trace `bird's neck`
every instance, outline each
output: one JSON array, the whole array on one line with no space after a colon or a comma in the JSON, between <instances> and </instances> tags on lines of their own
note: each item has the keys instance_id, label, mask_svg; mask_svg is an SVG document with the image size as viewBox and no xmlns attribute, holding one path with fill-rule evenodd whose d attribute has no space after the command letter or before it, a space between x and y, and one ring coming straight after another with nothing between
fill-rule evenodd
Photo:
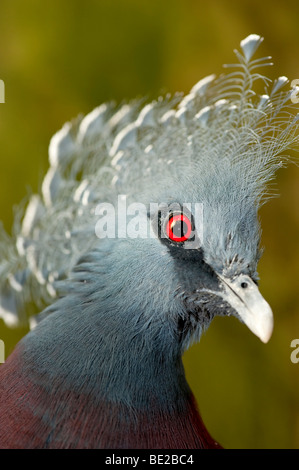
<instances>
[{"instance_id":1,"label":"bird's neck","mask_svg":"<svg viewBox=\"0 0 299 470\"><path fill-rule=\"evenodd\" d=\"M178 409L184 407L190 396L190 390L185 378L180 348L175 339L152 326L134 333L134 322L129 315L126 324L111 324L110 329L101 328L102 319L97 322L92 320L87 314L82 314L79 319L70 311L65 312L55 312L39 324L37 328L30 333L24 342L27 350L29 368L35 363L34 374L44 378L59 380L60 386L80 391L83 385L86 393L99 397L101 401L114 403L120 406L126 406L142 413L150 406L159 409L173 409L174 403Z\"/></svg>"},{"instance_id":2,"label":"bird's neck","mask_svg":"<svg viewBox=\"0 0 299 470\"><path fill-rule=\"evenodd\" d=\"M103 396L103 377L94 377L91 384L89 375L79 377L81 386L76 383L72 386L68 376L57 375L54 367L46 373L39 368L39 364L33 363L29 369L27 362L23 363L24 355L18 347L14 354L21 352L19 362L14 362L18 367L15 375L10 369L7 381L15 381L10 388L17 387L21 395L26 397L26 413L24 422L29 426L39 426L41 433L35 436L34 441L22 442L22 447L35 447L64 448L72 447L85 448L109 448L113 449L126 448L172 449L219 448L219 444L210 436L199 414L195 400L186 383L183 372L180 368L172 371L173 376L168 375L170 371L157 364L155 377L145 370L150 366L145 363L141 381L136 377L137 386L133 387L127 383L127 377L123 374L123 383L119 380L120 391L111 397ZM22 420L23 407L19 401L20 410L15 410ZM13 397L8 395L5 399L9 405ZM132 403L132 398L128 395L130 390L137 403ZM27 435L32 435L30 428ZM125 387L128 393L124 395ZM42 425L38 425L39 420Z\"/></svg>"},{"instance_id":3,"label":"bird's neck","mask_svg":"<svg viewBox=\"0 0 299 470\"><path fill-rule=\"evenodd\" d=\"M133 330L129 314L127 324L111 324L109 335L104 335L98 323L85 314L78 317L69 312L55 312L47 319L43 320L24 342L26 362L21 366L27 381L26 387L34 387L39 396L39 407L32 403L35 415L40 414L40 419L44 420L47 415L50 423L55 424L50 446L60 445L60 436L55 437L56 428L65 428L65 439L77 443L81 447L86 446L112 448L129 447L166 448L219 447L208 433L199 415L194 398L186 381L180 351L174 338L166 335L162 336L154 326L148 329L153 333L150 337L147 330L142 328L137 335L127 334ZM75 418L81 431L70 423Z\"/></svg>"}]
</instances>

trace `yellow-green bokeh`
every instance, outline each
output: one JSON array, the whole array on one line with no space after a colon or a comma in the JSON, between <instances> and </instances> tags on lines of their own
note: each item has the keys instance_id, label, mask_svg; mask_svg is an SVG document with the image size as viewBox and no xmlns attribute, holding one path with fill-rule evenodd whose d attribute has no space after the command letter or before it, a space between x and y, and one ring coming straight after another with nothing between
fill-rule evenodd
<instances>
[{"instance_id":1,"label":"yellow-green bokeh","mask_svg":"<svg viewBox=\"0 0 299 470\"><path fill-rule=\"evenodd\" d=\"M233 50L247 34L256 33L266 37L260 53L273 56L275 67L265 70L272 78L285 74L292 80L299 77L299 3L295 1L257 1L135 0L0 0L0 77L5 83L6 104L0 104L0 218L9 232L13 221L13 206L19 203L30 190L37 191L47 167L47 149L50 137L66 121L82 113L87 113L102 102L113 99L119 101L143 95L153 98L164 92L187 91L203 76L222 71L222 64L234 61ZM261 211L265 252L260 264L261 290L273 308L276 322L273 337L267 345L262 344L246 327L233 318L216 318L200 342L190 349L184 357L187 376L198 401L204 421L213 436L227 448L299 448L299 364L290 362L291 340L299 337L299 169L292 165L278 174L277 185L281 196L267 204ZM10 331L0 322L0 336L5 342L7 355L26 331Z\"/></svg>"}]
</instances>

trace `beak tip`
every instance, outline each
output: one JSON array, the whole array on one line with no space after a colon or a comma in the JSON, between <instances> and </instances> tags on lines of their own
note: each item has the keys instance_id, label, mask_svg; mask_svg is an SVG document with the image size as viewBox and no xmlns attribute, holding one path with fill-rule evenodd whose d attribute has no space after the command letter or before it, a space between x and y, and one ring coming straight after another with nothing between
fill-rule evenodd
<instances>
[{"instance_id":1,"label":"beak tip","mask_svg":"<svg viewBox=\"0 0 299 470\"><path fill-rule=\"evenodd\" d=\"M268 343L272 335L272 331L271 334L268 335L263 337L261 336L260 335L260 339L264 344Z\"/></svg>"},{"instance_id":2,"label":"beak tip","mask_svg":"<svg viewBox=\"0 0 299 470\"><path fill-rule=\"evenodd\" d=\"M272 335L273 331L273 317L272 312L269 308L270 313L271 312L268 316L267 321L264 322L260 325L264 327L263 328L259 333L255 332L261 341L266 344L267 343L268 343Z\"/></svg>"}]
</instances>

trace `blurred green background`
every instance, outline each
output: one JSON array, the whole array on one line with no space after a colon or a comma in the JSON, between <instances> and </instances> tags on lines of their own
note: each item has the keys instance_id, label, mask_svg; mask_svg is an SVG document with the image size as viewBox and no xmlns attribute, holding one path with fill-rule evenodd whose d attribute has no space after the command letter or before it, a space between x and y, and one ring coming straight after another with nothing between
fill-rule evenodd
<instances>
[{"instance_id":1,"label":"blurred green background","mask_svg":"<svg viewBox=\"0 0 299 470\"><path fill-rule=\"evenodd\" d=\"M102 102L113 99L119 101L145 95L152 99L165 92L187 91L204 75L222 72L222 63L230 63L234 60L233 49L239 47L239 41L252 32L266 37L259 54L273 56L275 66L264 71L272 77L286 75L292 80L299 77L299 1L252 1L138 0L43 0L0 0L0 77L6 84L6 103L0 105L1 170L0 177L0 216L7 230L11 230L14 206L26 196L29 188L37 192L47 167L47 151L50 137L66 121L82 113L87 113ZM261 291L272 307L275 317L275 329L270 342L265 346L243 325L233 318L216 318L199 344L192 347L185 355L186 374L198 401L202 416L210 432L226 448L299 448L299 365L290 361L290 341L299 337L299 168L292 164L277 176L277 187L281 195L261 209L265 253L259 265ZM0 322L0 336L6 343L6 354L10 353L16 342L25 334L25 330L9 330Z\"/></svg>"}]
</instances>

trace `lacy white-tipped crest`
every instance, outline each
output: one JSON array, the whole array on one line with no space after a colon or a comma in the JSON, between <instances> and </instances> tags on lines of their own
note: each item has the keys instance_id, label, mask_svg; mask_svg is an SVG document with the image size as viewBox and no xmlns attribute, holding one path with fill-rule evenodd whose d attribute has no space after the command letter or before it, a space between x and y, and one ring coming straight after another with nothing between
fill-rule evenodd
<instances>
[{"instance_id":1,"label":"lacy white-tipped crest","mask_svg":"<svg viewBox=\"0 0 299 470\"><path fill-rule=\"evenodd\" d=\"M260 37L260 36L255 34L251 34L243 40L240 43L242 50L243 50L244 56L247 62L249 62L256 51L263 40L264 38Z\"/></svg>"},{"instance_id":2,"label":"lacy white-tipped crest","mask_svg":"<svg viewBox=\"0 0 299 470\"><path fill-rule=\"evenodd\" d=\"M147 203L172 200L203 203L205 208L205 233L204 248L206 260L220 271L228 271L236 261L236 251L242 260L240 269L248 264L250 272L255 270L259 255L257 249L259 234L257 211L261 204L273 195L269 183L285 161L284 152L297 142L298 122L290 102L291 90L281 90L287 83L286 77L279 77L269 89L270 80L258 72L259 68L270 64L269 58L252 59L263 39L254 33L241 42L242 54L237 51L238 64L225 66L232 71L217 78L213 75L201 79L185 97L161 98L143 107L138 101L117 108L109 104L102 105L83 118L67 124L51 139L49 150L50 167L42 185L42 194L31 198L22 222L16 221L13 238L9 239L3 232L0 247L0 315L10 324L25 317L24 313L26 304L36 303L39 308L52 302L56 295L56 281L67 276L80 257L100 241L94 235L94 209L99 202L115 202L119 194L126 194L129 200ZM255 91L256 80L263 80L265 88L264 93L258 96Z\"/></svg>"}]
</instances>

